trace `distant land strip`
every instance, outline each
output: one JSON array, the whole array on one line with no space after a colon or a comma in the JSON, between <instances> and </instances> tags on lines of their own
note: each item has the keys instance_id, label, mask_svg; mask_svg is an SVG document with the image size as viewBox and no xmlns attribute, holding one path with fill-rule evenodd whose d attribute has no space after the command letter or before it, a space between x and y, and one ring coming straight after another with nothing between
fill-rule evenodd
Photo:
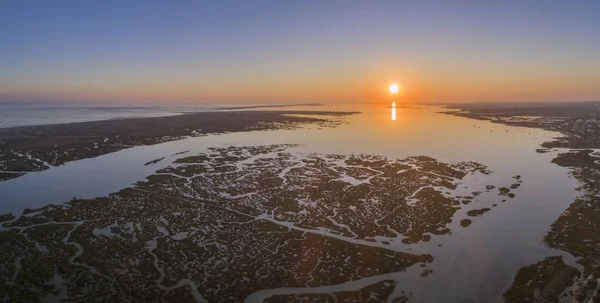
<instances>
[{"instance_id":1,"label":"distant land strip","mask_svg":"<svg viewBox=\"0 0 600 303\"><path fill-rule=\"evenodd\" d=\"M324 104L316 103L305 103L303 104L283 104L261 105L242 106L232 107L224 107L214 108L217 110L237 110L247 109L268 108L272 108L289 107L310 106L321 106Z\"/></svg>"},{"instance_id":2,"label":"distant land strip","mask_svg":"<svg viewBox=\"0 0 600 303\"><path fill-rule=\"evenodd\" d=\"M216 112L204 112L182 115L143 118L120 119L61 124L26 126L0 129L0 181L16 178L28 172L41 171L76 160L96 157L135 146L150 145L187 138L219 133L286 129L292 129L309 124L316 124L326 127L333 127L341 123L333 119L323 119L322 116L339 117L355 114L359 112L307 111L218 111ZM295 116L291 114L299 114L304 116ZM313 115L321 117L306 117Z\"/></svg>"}]
</instances>

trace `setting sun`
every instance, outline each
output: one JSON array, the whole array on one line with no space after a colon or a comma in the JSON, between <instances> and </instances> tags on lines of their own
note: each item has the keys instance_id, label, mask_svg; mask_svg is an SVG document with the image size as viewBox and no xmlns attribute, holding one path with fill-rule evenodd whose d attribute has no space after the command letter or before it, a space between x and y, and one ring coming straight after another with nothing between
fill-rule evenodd
<instances>
[{"instance_id":1,"label":"setting sun","mask_svg":"<svg viewBox=\"0 0 600 303\"><path fill-rule=\"evenodd\" d=\"M389 89L390 93L395 94L399 91L399 89L398 85L394 84L391 84L389 87Z\"/></svg>"}]
</instances>

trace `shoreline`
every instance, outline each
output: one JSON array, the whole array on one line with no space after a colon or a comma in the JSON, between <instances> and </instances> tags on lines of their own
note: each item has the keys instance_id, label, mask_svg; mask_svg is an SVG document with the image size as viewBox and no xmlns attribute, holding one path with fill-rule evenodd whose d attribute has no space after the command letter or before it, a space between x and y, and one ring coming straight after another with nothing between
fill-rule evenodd
<instances>
[{"instance_id":1,"label":"shoreline","mask_svg":"<svg viewBox=\"0 0 600 303\"><path fill-rule=\"evenodd\" d=\"M211 134L233 132L287 129L291 129L310 124L318 124L328 128L336 125L335 118L356 114L359 112L304 111L215 111L156 117L105 120L59 124L25 126L0 129L0 182L21 176L28 172L41 171L76 160L96 157L135 146L150 145ZM293 116L293 114L305 115L303 117Z\"/></svg>"},{"instance_id":2,"label":"shoreline","mask_svg":"<svg viewBox=\"0 0 600 303\"><path fill-rule=\"evenodd\" d=\"M579 260L575 261L584 268L581 272L563 262L562 258L549 257L534 264L521 268L516 275L512 286L505 294L505 302L516 302L525 298L529 299L568 300L572 302L596 302L600 296L600 239L597 235L600 231L600 187L594 180L598 177L600 166L597 162L597 150L600 146L600 141L595 130L598 126L595 111L590 110L590 104L575 104L571 106L562 104L560 109L549 107L527 108L493 107L469 108L469 105L456 106L457 111L439 113L478 120L484 120L508 126L527 127L559 132L564 135L542 143L536 153L544 153L553 148L562 148L567 150L559 153L551 162L559 166L569 168L573 177L583 185L577 189L577 197L549 228L547 235L542 239L542 243L548 247L571 254ZM526 285L533 282L542 290L537 295ZM518 120L526 116L525 121Z\"/></svg>"},{"instance_id":3,"label":"shoreline","mask_svg":"<svg viewBox=\"0 0 600 303\"><path fill-rule=\"evenodd\" d=\"M37 102L27 103L41 106L39 107L17 109L22 110L44 110L55 109L78 110L115 110L138 111L142 110L153 111L145 113L148 115L115 116L110 117L82 118L82 121L60 122L36 122L24 124L10 124L4 125L0 124L0 130L11 128L54 125L78 123L98 122L112 120L144 119L145 118L157 118L184 115L191 115L200 113L224 111L234 111L256 109L264 109L268 112L270 108L312 106L316 107L326 105L321 103L305 103L283 104L244 105L234 104L230 106L220 106L216 104L187 104L178 104L174 106L169 106L168 104L158 105L134 105L130 104L114 106L98 106L97 104L91 103L86 106L69 106L65 105L57 107L50 106L52 104L46 104ZM0 101L0 105L6 104L7 105L19 104L21 103L4 102ZM8 107L8 111L15 110Z\"/></svg>"},{"instance_id":4,"label":"shoreline","mask_svg":"<svg viewBox=\"0 0 600 303\"><path fill-rule=\"evenodd\" d=\"M218 107L213 109L219 111L232 110L256 109L259 108L276 108L287 107L316 106L323 106L323 104L319 103L303 103L299 104L278 104L256 105L242 106L222 107Z\"/></svg>"}]
</instances>

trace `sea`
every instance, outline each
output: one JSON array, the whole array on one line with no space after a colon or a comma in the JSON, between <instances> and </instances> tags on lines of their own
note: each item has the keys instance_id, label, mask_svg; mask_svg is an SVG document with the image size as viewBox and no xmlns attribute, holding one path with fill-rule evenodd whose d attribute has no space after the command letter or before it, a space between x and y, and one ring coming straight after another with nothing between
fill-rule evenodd
<instances>
[{"instance_id":1,"label":"sea","mask_svg":"<svg viewBox=\"0 0 600 303\"><path fill-rule=\"evenodd\" d=\"M118 119L165 116L176 115L184 113L209 111L224 107L248 106L248 104L236 104L202 103L198 104L188 103L154 103L150 104L128 103L96 103L52 102L0 102L0 128L36 125L40 125L94 121L114 119Z\"/></svg>"}]
</instances>

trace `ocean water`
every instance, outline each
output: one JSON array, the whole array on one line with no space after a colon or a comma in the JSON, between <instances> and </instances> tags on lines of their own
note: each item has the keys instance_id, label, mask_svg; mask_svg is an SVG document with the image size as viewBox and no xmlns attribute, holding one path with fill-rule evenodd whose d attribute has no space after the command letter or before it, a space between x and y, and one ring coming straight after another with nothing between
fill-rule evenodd
<instances>
[{"instance_id":1,"label":"ocean water","mask_svg":"<svg viewBox=\"0 0 600 303\"><path fill-rule=\"evenodd\" d=\"M0 183L0 213L19 213L25 208L65 202L73 197L88 198L103 196L129 186L171 163L178 158L200 153L214 146L279 144L301 144L289 152L301 154L319 153L336 154L371 154L397 158L425 155L447 162L474 161L488 166L492 173L488 176L473 176L462 181L470 187L480 187L486 184L509 184L514 181L513 176L521 174L523 182L515 198L478 218L467 228L459 227L460 220L467 217L464 211L457 212L450 227L453 234L432 237L430 242L407 245L397 241L380 247L414 253L431 253L435 258L430 267L435 273L425 278L419 276L423 268L414 266L403 272L381 275L335 285L306 289L300 292L332 292L357 289L375 282L390 279L397 281L400 290L409 290L414 294L409 302L502 302L502 292L507 290L519 268L536 262L549 255L562 255L568 264L580 268L569 254L547 248L541 242L549 227L576 197L576 181L569 176L569 170L550 163L557 151L541 154L535 152L541 143L560 134L548 131L508 126L442 114L443 108L394 108L384 105L328 105L320 107L292 108L297 109L348 111L360 111L360 114L342 118L345 124L335 128L309 126L294 130L288 130L235 133L192 138L149 146L136 147L91 159L84 159ZM248 302L255 302L272 295L298 292L298 289L281 288L258 291L248 298ZM470 208L489 207L493 201L481 199L470 204ZM162 157L167 157L156 164L145 166L144 163ZM183 151L191 151L184 155L172 155ZM162 113L171 112L163 108Z\"/></svg>"},{"instance_id":2,"label":"ocean water","mask_svg":"<svg viewBox=\"0 0 600 303\"><path fill-rule=\"evenodd\" d=\"M158 103L146 105L142 105L134 103L116 103L112 104L100 103L45 102L0 102L0 128L34 125L95 121L113 119L152 117L175 115L192 112L209 111L225 105L221 104L211 103L193 104L188 103L178 104L164 104ZM228 104L225 106L236 106L239 104Z\"/></svg>"}]
</instances>

